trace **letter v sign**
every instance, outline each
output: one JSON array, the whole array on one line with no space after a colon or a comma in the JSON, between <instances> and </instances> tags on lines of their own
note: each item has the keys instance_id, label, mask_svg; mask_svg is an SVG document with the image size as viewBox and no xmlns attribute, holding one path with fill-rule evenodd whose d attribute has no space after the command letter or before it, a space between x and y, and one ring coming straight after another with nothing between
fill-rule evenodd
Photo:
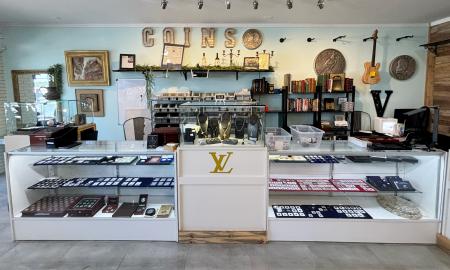
<instances>
[{"instance_id":1,"label":"letter v sign","mask_svg":"<svg viewBox=\"0 0 450 270\"><path fill-rule=\"evenodd\" d=\"M213 160L215 164L215 168L209 173L224 173L228 174L232 172L233 168L230 168L228 171L224 171L229 159L233 153L234 152L227 152L227 154L221 154L217 156L217 153L215 152L209 152L209 153L213 159Z\"/></svg>"}]
</instances>

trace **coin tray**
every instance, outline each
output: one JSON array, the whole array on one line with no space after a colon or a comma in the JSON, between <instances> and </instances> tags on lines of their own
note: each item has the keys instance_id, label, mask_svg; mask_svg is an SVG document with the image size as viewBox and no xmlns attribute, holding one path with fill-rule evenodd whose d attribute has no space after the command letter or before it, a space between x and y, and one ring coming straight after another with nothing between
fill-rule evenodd
<instances>
[{"instance_id":1,"label":"coin tray","mask_svg":"<svg viewBox=\"0 0 450 270\"><path fill-rule=\"evenodd\" d=\"M359 179L334 179L330 181L339 191L344 192L376 192L378 191L364 181Z\"/></svg>"},{"instance_id":2,"label":"coin tray","mask_svg":"<svg viewBox=\"0 0 450 270\"><path fill-rule=\"evenodd\" d=\"M270 179L269 184L269 190L272 191L301 191L301 190L298 185L296 180L294 179Z\"/></svg>"},{"instance_id":3,"label":"coin tray","mask_svg":"<svg viewBox=\"0 0 450 270\"><path fill-rule=\"evenodd\" d=\"M22 217L62 217L66 215L67 209L78 202L81 197L79 196L48 196L42 198L31 205L22 211Z\"/></svg>"},{"instance_id":4,"label":"coin tray","mask_svg":"<svg viewBox=\"0 0 450 270\"><path fill-rule=\"evenodd\" d=\"M60 187L70 179L51 178L44 178L37 183L27 188L30 189L56 189Z\"/></svg>"},{"instance_id":5,"label":"coin tray","mask_svg":"<svg viewBox=\"0 0 450 270\"><path fill-rule=\"evenodd\" d=\"M336 157L329 155L304 155L305 159L310 163L339 163L339 161Z\"/></svg>"},{"instance_id":6,"label":"coin tray","mask_svg":"<svg viewBox=\"0 0 450 270\"><path fill-rule=\"evenodd\" d=\"M297 180L298 186L299 186L301 191L320 192L338 192L339 190L327 179L299 179Z\"/></svg>"},{"instance_id":7,"label":"coin tray","mask_svg":"<svg viewBox=\"0 0 450 270\"><path fill-rule=\"evenodd\" d=\"M59 181L49 178L44 179L28 188L31 189L45 189L67 188L78 188L82 187L97 188L120 187L135 188L149 187L162 188L173 188L175 183L174 178L172 177L156 177L152 178L136 177L100 177L98 178L82 178L62 179L58 179ZM48 188L45 186L49 186Z\"/></svg>"},{"instance_id":8,"label":"coin tray","mask_svg":"<svg viewBox=\"0 0 450 270\"><path fill-rule=\"evenodd\" d=\"M135 156L88 156L84 157L80 156L73 157L61 156L51 156L53 157L48 157L35 163L34 162L34 166L50 165L126 165L131 164L138 158Z\"/></svg>"},{"instance_id":9,"label":"coin tray","mask_svg":"<svg viewBox=\"0 0 450 270\"><path fill-rule=\"evenodd\" d=\"M277 218L317 218L340 219L373 219L362 207L355 205L272 205L273 210Z\"/></svg>"}]
</instances>

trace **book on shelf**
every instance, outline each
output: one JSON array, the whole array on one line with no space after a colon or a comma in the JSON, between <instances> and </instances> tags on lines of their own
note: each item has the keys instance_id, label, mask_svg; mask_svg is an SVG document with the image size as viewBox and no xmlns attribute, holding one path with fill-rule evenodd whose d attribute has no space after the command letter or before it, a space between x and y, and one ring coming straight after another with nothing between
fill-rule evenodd
<instances>
[{"instance_id":1,"label":"book on shelf","mask_svg":"<svg viewBox=\"0 0 450 270\"><path fill-rule=\"evenodd\" d=\"M304 98L299 98L293 99L295 98L291 98L289 99L288 100L288 111L291 112L301 112L318 111L318 103L319 105L318 99Z\"/></svg>"}]
</instances>

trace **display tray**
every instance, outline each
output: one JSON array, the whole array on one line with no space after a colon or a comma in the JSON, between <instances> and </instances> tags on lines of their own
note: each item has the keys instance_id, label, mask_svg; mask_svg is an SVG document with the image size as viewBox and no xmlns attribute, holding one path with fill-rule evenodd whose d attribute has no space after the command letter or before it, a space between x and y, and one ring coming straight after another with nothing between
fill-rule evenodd
<instances>
[{"instance_id":1,"label":"display tray","mask_svg":"<svg viewBox=\"0 0 450 270\"><path fill-rule=\"evenodd\" d=\"M53 157L48 157L33 164L34 166L57 165L129 165L133 163L137 158L136 156L88 156L84 157L80 156L51 156Z\"/></svg>"},{"instance_id":2,"label":"display tray","mask_svg":"<svg viewBox=\"0 0 450 270\"><path fill-rule=\"evenodd\" d=\"M367 176L367 182L360 179L294 179L272 178L269 181L269 191L274 192L309 192L313 193L318 192L335 193L367 193L371 194L382 193L396 192L400 193L405 192L405 193L412 192L420 193L412 186L410 182L397 176L387 176L384 178L377 176ZM380 179L381 183L376 182L374 181ZM386 187L385 181L390 185ZM370 185L374 183L377 185Z\"/></svg>"},{"instance_id":3,"label":"display tray","mask_svg":"<svg viewBox=\"0 0 450 270\"><path fill-rule=\"evenodd\" d=\"M120 187L131 188L141 188L145 187L158 188L173 188L175 184L175 181L173 177L101 177L97 178L77 178L65 179L45 178L31 186L27 189L46 189L69 188L78 188L82 187L95 188Z\"/></svg>"},{"instance_id":4,"label":"display tray","mask_svg":"<svg viewBox=\"0 0 450 270\"><path fill-rule=\"evenodd\" d=\"M275 150L274 154L269 155L269 160L271 161L283 163L304 163L325 164L346 162L359 163L385 162L390 162L403 163L414 164L418 163L418 159L410 156L388 156L390 157L382 156L347 156L325 155L277 155Z\"/></svg>"},{"instance_id":5,"label":"display tray","mask_svg":"<svg viewBox=\"0 0 450 270\"><path fill-rule=\"evenodd\" d=\"M171 205L169 204L147 204L146 209L153 208L156 210L154 216L146 216L145 214L139 215L132 214L128 216L112 217L117 210L113 212L103 212L103 209L107 207L106 205L101 208L92 216L70 216L67 211L69 210L67 206L64 214L52 215L29 215L21 213L15 216L15 218L38 218L36 219L52 218L52 220L71 219L81 219L86 220L99 219L130 220L140 220L157 221L172 220L176 220L176 211L173 210L173 204L171 211L166 215L162 216L157 214L163 205ZM78 200L80 200L82 196L71 196L73 197L77 197ZM118 207L120 208L124 203L119 203ZM52 195L48 197L53 197Z\"/></svg>"},{"instance_id":6,"label":"display tray","mask_svg":"<svg viewBox=\"0 0 450 270\"><path fill-rule=\"evenodd\" d=\"M330 155L276 155L269 155L269 160L282 163L319 163L323 164L323 163L327 164L334 163L339 163L339 159L334 156Z\"/></svg>"},{"instance_id":7,"label":"display tray","mask_svg":"<svg viewBox=\"0 0 450 270\"><path fill-rule=\"evenodd\" d=\"M72 195L68 196L46 196L35 202L22 211L22 217L62 217L66 215L69 208L76 204L81 198L81 196L75 196Z\"/></svg>"},{"instance_id":8,"label":"display tray","mask_svg":"<svg viewBox=\"0 0 450 270\"><path fill-rule=\"evenodd\" d=\"M139 158L136 164L137 165L170 165L172 164L174 160L174 156L172 155L153 155L149 156L139 156Z\"/></svg>"},{"instance_id":9,"label":"display tray","mask_svg":"<svg viewBox=\"0 0 450 270\"><path fill-rule=\"evenodd\" d=\"M372 219L372 217L361 207L357 205L272 205L273 210L276 218L315 218L338 219Z\"/></svg>"}]
</instances>

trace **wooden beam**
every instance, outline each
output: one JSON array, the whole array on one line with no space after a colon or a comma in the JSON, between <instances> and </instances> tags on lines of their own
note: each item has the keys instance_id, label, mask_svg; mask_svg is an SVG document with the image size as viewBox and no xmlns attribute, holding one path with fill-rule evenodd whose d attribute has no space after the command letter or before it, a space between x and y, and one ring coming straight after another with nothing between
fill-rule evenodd
<instances>
[{"instance_id":1,"label":"wooden beam","mask_svg":"<svg viewBox=\"0 0 450 270\"><path fill-rule=\"evenodd\" d=\"M179 242L187 244L204 244L208 243L221 244L265 244L267 241L266 231L179 231Z\"/></svg>"}]
</instances>

